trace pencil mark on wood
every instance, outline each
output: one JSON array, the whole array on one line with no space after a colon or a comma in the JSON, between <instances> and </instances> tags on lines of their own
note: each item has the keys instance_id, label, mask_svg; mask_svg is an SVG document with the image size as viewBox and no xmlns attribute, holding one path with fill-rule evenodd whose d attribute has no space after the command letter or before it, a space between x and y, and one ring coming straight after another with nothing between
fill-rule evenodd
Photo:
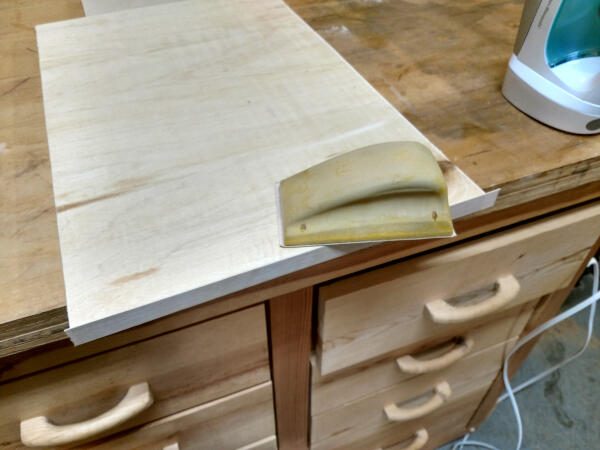
<instances>
[{"instance_id":1,"label":"pencil mark on wood","mask_svg":"<svg viewBox=\"0 0 600 450\"><path fill-rule=\"evenodd\" d=\"M161 269L154 267L143 271L137 272L130 275L125 276L118 278L111 282L112 285L117 285L126 283L132 281L141 279L159 271Z\"/></svg>"}]
</instances>

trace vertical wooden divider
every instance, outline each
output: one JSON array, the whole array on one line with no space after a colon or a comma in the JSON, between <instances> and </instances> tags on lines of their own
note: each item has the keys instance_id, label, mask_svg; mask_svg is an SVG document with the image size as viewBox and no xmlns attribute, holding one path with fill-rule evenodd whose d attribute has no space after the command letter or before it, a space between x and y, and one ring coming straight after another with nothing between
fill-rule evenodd
<instances>
[{"instance_id":1,"label":"vertical wooden divider","mask_svg":"<svg viewBox=\"0 0 600 450\"><path fill-rule=\"evenodd\" d=\"M274 392L275 413L277 426L278 446L280 450L308 449L309 418L310 372L311 329L312 315L312 288L307 288L277 297L267 301L270 332L272 370Z\"/></svg>"}]
</instances>

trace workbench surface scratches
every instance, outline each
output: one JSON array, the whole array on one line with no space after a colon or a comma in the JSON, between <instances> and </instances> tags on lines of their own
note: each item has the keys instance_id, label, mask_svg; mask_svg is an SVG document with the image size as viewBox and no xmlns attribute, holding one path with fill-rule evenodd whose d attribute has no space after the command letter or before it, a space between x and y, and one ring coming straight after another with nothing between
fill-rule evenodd
<instances>
[{"instance_id":1,"label":"workbench surface scratches","mask_svg":"<svg viewBox=\"0 0 600 450\"><path fill-rule=\"evenodd\" d=\"M38 26L37 30L45 108L71 335L79 343L127 328L349 252L359 247L283 249L278 246L274 183L323 160L358 147L389 140L414 140L426 144L440 161L447 158L379 94L321 38L279 0L211 2L179 2L145 8L144 14L131 10ZM479 195L483 192L460 171L450 171L449 188L451 205Z\"/></svg>"}]
</instances>

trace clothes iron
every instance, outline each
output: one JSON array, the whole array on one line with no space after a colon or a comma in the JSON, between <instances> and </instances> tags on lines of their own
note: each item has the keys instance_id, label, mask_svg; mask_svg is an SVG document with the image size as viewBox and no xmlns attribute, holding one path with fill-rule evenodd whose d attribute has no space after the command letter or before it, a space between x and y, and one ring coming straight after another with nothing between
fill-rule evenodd
<instances>
[{"instance_id":1,"label":"clothes iron","mask_svg":"<svg viewBox=\"0 0 600 450\"><path fill-rule=\"evenodd\" d=\"M541 122L561 130L581 134L600 133L600 0L526 0L514 49L505 78L502 91L505 97L516 107Z\"/></svg>"},{"instance_id":2,"label":"clothes iron","mask_svg":"<svg viewBox=\"0 0 600 450\"><path fill-rule=\"evenodd\" d=\"M453 236L454 232L448 200L447 186L441 168L430 150L422 144L415 142L389 142L364 147L341 155L311 167L280 182L277 189L280 224L280 240L283 247L350 243Z\"/></svg>"}]
</instances>

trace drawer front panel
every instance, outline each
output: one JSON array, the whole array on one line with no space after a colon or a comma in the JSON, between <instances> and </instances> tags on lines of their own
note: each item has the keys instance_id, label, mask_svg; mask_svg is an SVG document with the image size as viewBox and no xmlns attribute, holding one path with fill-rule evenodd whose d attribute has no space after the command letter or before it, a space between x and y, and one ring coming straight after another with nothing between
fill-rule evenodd
<instances>
[{"instance_id":1,"label":"drawer front panel","mask_svg":"<svg viewBox=\"0 0 600 450\"><path fill-rule=\"evenodd\" d=\"M497 375L506 352L515 344L516 339L502 343L467 357L454 365L442 371L418 376L381 390L373 390L370 395L317 415L312 416L311 439L314 444L334 437L338 440L352 429L385 427L394 422L387 413L391 405L396 405L401 411L416 411L422 405L430 403L441 394L442 400L429 412L415 418L426 418L449 404L483 388L487 389ZM337 394L342 398L345 394L346 388L343 384Z\"/></svg>"},{"instance_id":2,"label":"drawer front panel","mask_svg":"<svg viewBox=\"0 0 600 450\"><path fill-rule=\"evenodd\" d=\"M338 408L344 405L383 390L420 375L403 371L397 362L397 357L401 358L406 355L399 354L373 365L339 376L320 377L317 368L313 367L313 375L311 405L313 417L326 411ZM459 336L471 339L472 345L469 353L448 366L448 368L471 356L477 354L481 351L519 336L530 317L532 309L528 308L517 315L512 315L468 331ZM422 354L433 352L417 352L415 357L422 358ZM446 354L446 345L442 345L441 350ZM440 348L437 344L434 348Z\"/></svg>"},{"instance_id":3,"label":"drawer front panel","mask_svg":"<svg viewBox=\"0 0 600 450\"><path fill-rule=\"evenodd\" d=\"M53 424L82 424L120 406L116 406L132 386L147 385L154 402L141 412L121 423L84 438L87 440L152 421L270 380L267 336L264 305L260 305L124 347L0 386L0 440L6 448L22 448L19 424L28 419L44 416ZM72 433L70 439L77 439L78 433Z\"/></svg>"},{"instance_id":4,"label":"drawer front panel","mask_svg":"<svg viewBox=\"0 0 600 450\"><path fill-rule=\"evenodd\" d=\"M600 233L600 206L592 206L540 221L429 255L425 255L338 281L319 288L319 343L317 349L321 374L325 375L435 337L444 333L487 321L496 314L565 287L570 281ZM449 322L433 318L433 313L442 314Z\"/></svg>"},{"instance_id":5,"label":"drawer front panel","mask_svg":"<svg viewBox=\"0 0 600 450\"><path fill-rule=\"evenodd\" d=\"M488 386L476 388L468 394L449 403L443 408L427 417L400 424L389 423L382 426L371 426L350 428L342 433L311 445L311 450L374 450L378 449L393 450L403 450L416 440L419 434L427 434L423 449L435 449L440 445L466 433L468 423L487 392Z\"/></svg>"},{"instance_id":6,"label":"drawer front panel","mask_svg":"<svg viewBox=\"0 0 600 450\"><path fill-rule=\"evenodd\" d=\"M372 437L369 442L361 442L362 447L351 446L350 449L364 448L388 450L406 450L415 440L419 431L426 436L423 445L419 450L434 450L442 445L458 438L468 432L467 427L473 414L487 391L482 389L449 406L443 411L424 422L422 427L417 429L408 439L405 437L406 431L402 426L398 426L385 433L378 435L374 443Z\"/></svg>"},{"instance_id":7,"label":"drawer front panel","mask_svg":"<svg viewBox=\"0 0 600 450\"><path fill-rule=\"evenodd\" d=\"M254 387L178 413L127 432L120 436L78 447L84 449L109 450L128 450L132 449L161 450L171 447L181 450L212 450L216 449L231 450L273 448L275 429L272 395L272 386L269 381Z\"/></svg>"}]
</instances>

